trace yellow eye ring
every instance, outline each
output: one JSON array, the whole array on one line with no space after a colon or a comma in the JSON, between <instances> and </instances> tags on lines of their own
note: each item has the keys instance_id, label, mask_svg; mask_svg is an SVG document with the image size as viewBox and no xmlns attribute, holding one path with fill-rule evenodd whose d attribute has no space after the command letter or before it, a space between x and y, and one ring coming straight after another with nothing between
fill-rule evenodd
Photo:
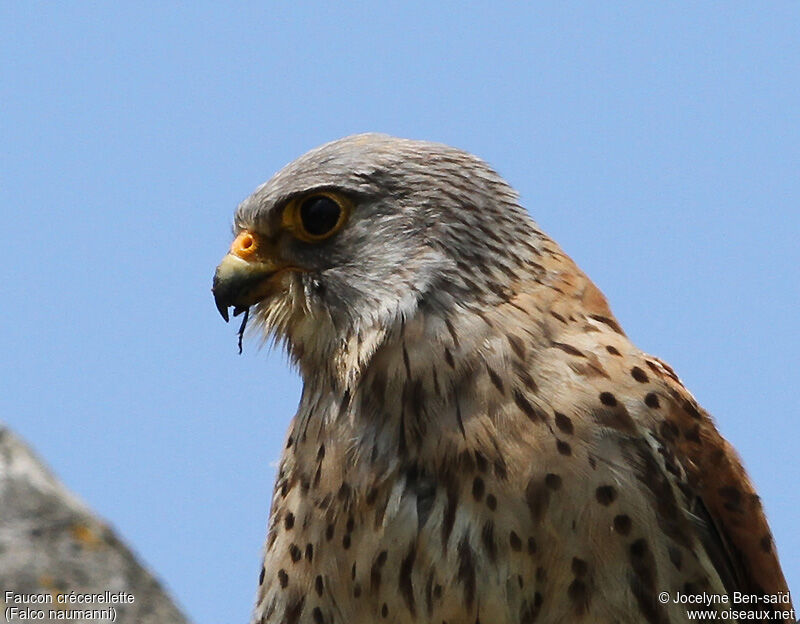
<instances>
[{"instance_id":1,"label":"yellow eye ring","mask_svg":"<svg viewBox=\"0 0 800 624\"><path fill-rule=\"evenodd\" d=\"M305 242L314 243L324 241L338 232L348 219L353 203L347 198L334 192L322 191L313 193L291 200L284 210L282 216L283 227L288 230L298 239Z\"/></svg>"}]
</instances>

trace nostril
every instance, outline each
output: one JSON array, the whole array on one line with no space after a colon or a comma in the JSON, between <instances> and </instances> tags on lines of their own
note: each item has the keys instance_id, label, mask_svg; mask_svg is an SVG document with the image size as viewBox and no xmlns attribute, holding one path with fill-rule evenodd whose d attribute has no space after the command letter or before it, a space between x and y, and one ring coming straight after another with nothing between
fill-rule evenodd
<instances>
[{"instance_id":1,"label":"nostril","mask_svg":"<svg viewBox=\"0 0 800 624\"><path fill-rule=\"evenodd\" d=\"M248 257L252 254L255 253L258 246L258 242L255 236L249 232L242 232L235 239L231 247L231 253L244 257Z\"/></svg>"}]
</instances>

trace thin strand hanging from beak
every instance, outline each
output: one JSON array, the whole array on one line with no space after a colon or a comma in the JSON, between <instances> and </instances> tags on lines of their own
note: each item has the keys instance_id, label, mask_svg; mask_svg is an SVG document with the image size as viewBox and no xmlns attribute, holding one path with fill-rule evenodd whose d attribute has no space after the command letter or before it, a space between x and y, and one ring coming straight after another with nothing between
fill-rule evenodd
<instances>
[{"instance_id":1,"label":"thin strand hanging from beak","mask_svg":"<svg viewBox=\"0 0 800 624\"><path fill-rule=\"evenodd\" d=\"M238 331L238 346L239 354L242 354L243 349L242 345L244 332L249 319L249 307L243 309L244 313L240 327ZM235 309L234 314L235 316L242 312L242 309L238 309L238 313Z\"/></svg>"}]
</instances>

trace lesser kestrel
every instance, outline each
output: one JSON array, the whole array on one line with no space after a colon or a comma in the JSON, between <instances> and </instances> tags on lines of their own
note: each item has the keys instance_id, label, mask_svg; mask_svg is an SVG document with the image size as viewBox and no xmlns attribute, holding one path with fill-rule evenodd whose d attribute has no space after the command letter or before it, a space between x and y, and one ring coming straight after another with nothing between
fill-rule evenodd
<instances>
[{"instance_id":1,"label":"lesser kestrel","mask_svg":"<svg viewBox=\"0 0 800 624\"><path fill-rule=\"evenodd\" d=\"M213 291L221 314L248 312L266 333L284 344L305 381L299 408L289 428L276 484L254 618L257 623L371 624L684 623L691 618L678 596L787 596L782 605L713 603L714 612L734 607L756 618L760 609L789 608L787 589L761 503L737 456L668 365L633 346L617 322L601 292L518 204L517 195L487 164L465 152L442 145L369 134L350 137L321 146L288 165L241 204L235 215L235 240L216 272Z\"/></svg>"}]
</instances>

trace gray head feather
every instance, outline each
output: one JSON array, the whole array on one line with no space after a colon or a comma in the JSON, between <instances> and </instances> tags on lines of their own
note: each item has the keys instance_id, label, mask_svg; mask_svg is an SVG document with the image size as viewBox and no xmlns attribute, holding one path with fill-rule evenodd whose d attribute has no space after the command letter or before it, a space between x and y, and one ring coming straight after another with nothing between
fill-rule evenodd
<instances>
[{"instance_id":1,"label":"gray head feather","mask_svg":"<svg viewBox=\"0 0 800 624\"><path fill-rule=\"evenodd\" d=\"M277 228L281 208L294 197L314 191L335 191L351 197L355 205L347 224L330 239L318 244L305 243L286 236L279 240L279 253L308 271L295 275L298 282L281 305L260 305L256 312L269 330L288 341L291 352L314 350L317 358L332 358L353 335L361 342L374 343L358 357L359 362L370 355L385 336L423 308L437 313L495 303L509 296L512 280L531 269L526 260L537 247L539 233L525 211L518 205L516 193L488 165L471 154L439 144L396 138L378 134L362 134L341 139L314 149L286 166L240 205L235 216L235 230L251 229L272 236Z\"/></svg>"}]
</instances>

